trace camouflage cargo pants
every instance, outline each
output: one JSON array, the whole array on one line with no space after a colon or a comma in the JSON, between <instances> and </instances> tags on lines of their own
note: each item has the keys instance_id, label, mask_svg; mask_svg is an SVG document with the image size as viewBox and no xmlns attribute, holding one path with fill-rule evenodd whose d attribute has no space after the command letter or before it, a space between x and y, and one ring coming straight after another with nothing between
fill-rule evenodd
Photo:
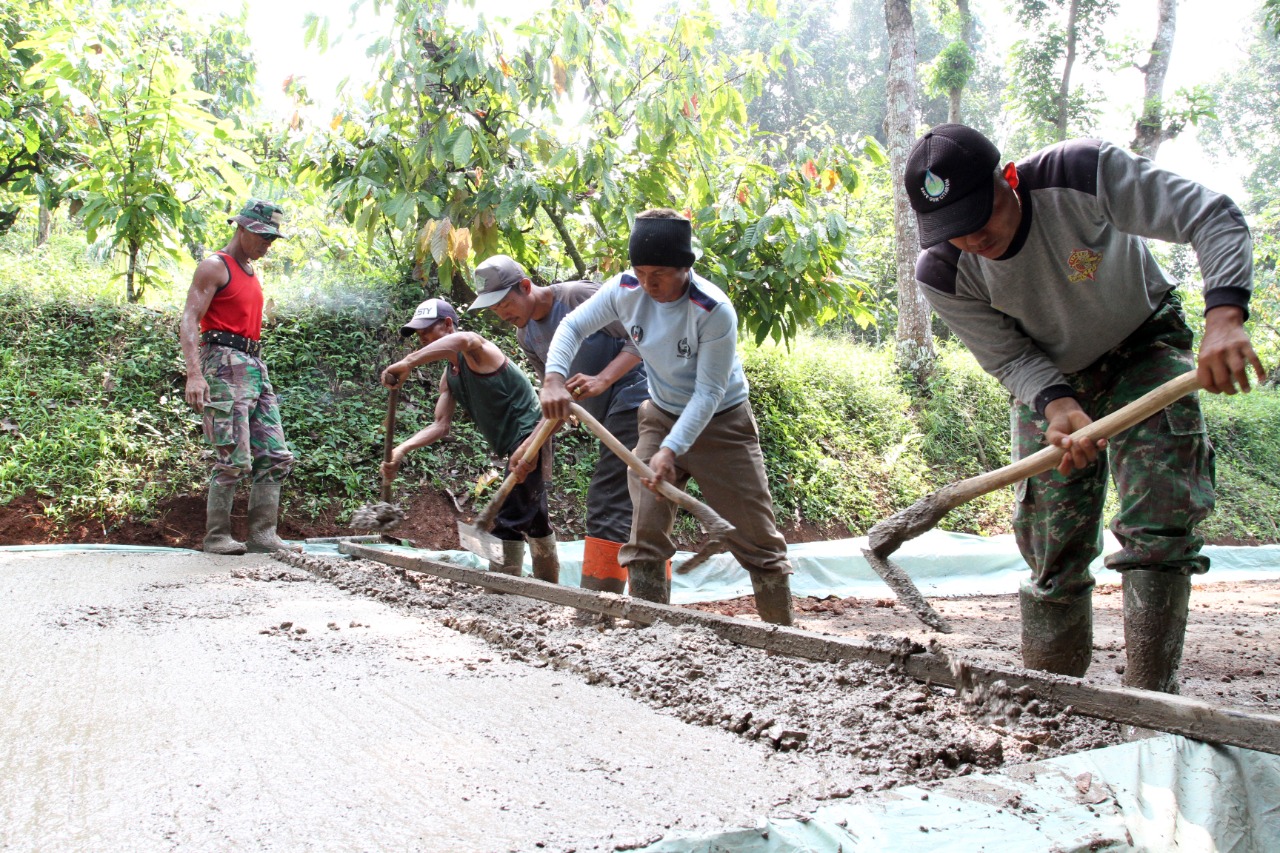
<instances>
[{"instance_id":1,"label":"camouflage cargo pants","mask_svg":"<svg viewBox=\"0 0 1280 853\"><path fill-rule=\"evenodd\" d=\"M210 389L211 400L205 407L203 415L204 435L214 448L216 456L213 483L232 487L241 479L252 475L252 482L270 485L280 484L288 476L294 461L283 432L277 397L270 382L266 365L260 359L229 347L206 344L201 347L201 369Z\"/></svg>"},{"instance_id":2,"label":"camouflage cargo pants","mask_svg":"<svg viewBox=\"0 0 1280 853\"><path fill-rule=\"evenodd\" d=\"M1207 572L1209 561L1199 553L1204 541L1194 530L1214 507L1214 454L1205 431L1198 396L1193 394L1110 440L1097 465L1063 476L1054 469L1018 484L1013 529L1022 554L1032 568L1032 578L1022 588L1042 600L1069 601L1089 593L1095 582L1088 567L1102 550L1102 518L1109 474L1115 481L1120 507L1110 527L1122 548L1105 559L1106 567L1120 571L1133 568L1189 574ZM1194 368L1193 335L1185 323L1178 300L1171 295L1151 317L1123 343L1084 370L1066 377L1075 389L1081 406L1095 419L1133 401L1164 382ZM1013 457L1019 460L1041 449L1046 421L1031 408L1014 400L1011 413Z\"/></svg>"}]
</instances>

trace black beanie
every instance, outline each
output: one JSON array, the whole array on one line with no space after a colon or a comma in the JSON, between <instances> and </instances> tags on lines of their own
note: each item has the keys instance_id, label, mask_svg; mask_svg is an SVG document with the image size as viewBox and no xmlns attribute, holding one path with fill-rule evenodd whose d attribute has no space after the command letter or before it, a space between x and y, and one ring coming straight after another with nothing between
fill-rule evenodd
<instances>
[{"instance_id":1,"label":"black beanie","mask_svg":"<svg viewBox=\"0 0 1280 853\"><path fill-rule=\"evenodd\" d=\"M630 266L657 266L681 268L690 268L694 265L695 257L692 247L692 231L691 222L684 218L636 218L634 222L629 244Z\"/></svg>"}]
</instances>

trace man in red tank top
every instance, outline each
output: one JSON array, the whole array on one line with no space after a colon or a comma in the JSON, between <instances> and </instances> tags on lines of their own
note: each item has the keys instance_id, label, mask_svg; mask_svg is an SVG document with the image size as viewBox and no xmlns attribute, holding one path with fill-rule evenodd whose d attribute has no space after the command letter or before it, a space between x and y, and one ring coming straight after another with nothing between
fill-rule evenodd
<instances>
[{"instance_id":1,"label":"man in red tank top","mask_svg":"<svg viewBox=\"0 0 1280 853\"><path fill-rule=\"evenodd\" d=\"M214 473L209 487L204 552L219 554L270 553L289 546L277 535L281 485L295 462L283 432L277 399L260 352L263 294L253 263L266 255L273 241L283 236L279 230L284 211L272 202L251 199L239 214L227 220L238 227L227 246L200 263L194 273L180 326L180 340L186 366L186 402L203 415L204 434L215 449ZM237 483L250 477L247 542L241 542L232 537L230 517Z\"/></svg>"}]
</instances>

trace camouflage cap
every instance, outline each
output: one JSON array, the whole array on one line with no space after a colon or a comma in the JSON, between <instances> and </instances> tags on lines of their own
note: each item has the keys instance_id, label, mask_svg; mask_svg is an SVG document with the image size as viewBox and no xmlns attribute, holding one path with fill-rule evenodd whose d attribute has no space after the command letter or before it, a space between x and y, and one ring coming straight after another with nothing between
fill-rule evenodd
<instances>
[{"instance_id":1,"label":"camouflage cap","mask_svg":"<svg viewBox=\"0 0 1280 853\"><path fill-rule=\"evenodd\" d=\"M263 236L280 238L285 236L278 230L285 217L283 209L275 203L258 199L250 199L239 214L228 219L228 223L233 223L241 226L253 233Z\"/></svg>"}]
</instances>

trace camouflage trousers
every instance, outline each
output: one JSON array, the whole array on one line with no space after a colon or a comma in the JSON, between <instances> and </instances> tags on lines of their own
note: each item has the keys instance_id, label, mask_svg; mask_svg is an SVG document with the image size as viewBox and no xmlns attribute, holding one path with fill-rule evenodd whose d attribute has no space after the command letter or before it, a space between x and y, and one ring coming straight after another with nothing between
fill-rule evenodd
<instances>
[{"instance_id":1,"label":"camouflage trousers","mask_svg":"<svg viewBox=\"0 0 1280 853\"><path fill-rule=\"evenodd\" d=\"M1033 575L1022 589L1037 599L1067 602L1089 594L1095 582L1088 566L1102 551L1102 518L1109 476L1115 482L1120 507L1110 526L1121 547L1105 559L1106 567L1120 571L1134 568L1190 574L1207 572L1210 561L1199 553L1204 541L1194 529L1214 508L1214 454L1206 434L1198 396L1190 395L1110 440L1094 466L1063 475L1053 470L1021 482L1017 487L1013 532ZM1096 420L1194 367L1193 335L1185 323L1178 300L1171 295L1151 317L1123 343L1084 370L1067 376L1084 410ZM1014 400L1011 413L1013 458L1019 460L1041 449L1047 421L1032 409Z\"/></svg>"},{"instance_id":2,"label":"camouflage trousers","mask_svg":"<svg viewBox=\"0 0 1280 853\"><path fill-rule=\"evenodd\" d=\"M241 479L252 475L252 483L278 485L285 480L293 466L294 457L287 444L282 427L277 397L270 382L266 365L262 360L230 347L206 344L201 347L201 370L209 386L211 400L203 410L203 433L215 450L213 483L232 487Z\"/></svg>"}]
</instances>

